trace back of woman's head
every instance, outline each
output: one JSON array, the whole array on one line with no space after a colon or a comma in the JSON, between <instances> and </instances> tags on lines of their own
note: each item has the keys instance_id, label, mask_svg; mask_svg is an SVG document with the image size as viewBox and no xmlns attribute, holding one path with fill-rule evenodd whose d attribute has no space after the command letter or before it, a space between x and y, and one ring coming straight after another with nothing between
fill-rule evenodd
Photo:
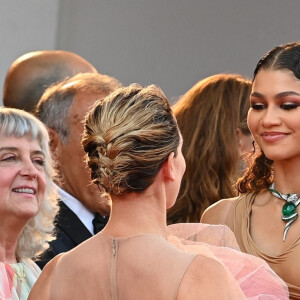
<instances>
[{"instance_id":1,"label":"back of woman's head","mask_svg":"<svg viewBox=\"0 0 300 300\"><path fill-rule=\"evenodd\" d=\"M199 81L173 107L176 118L183 137L183 154L186 160L186 172L183 179L178 199L174 206L168 212L169 223L192 221L199 221L204 210L210 205L220 199L235 196L235 191L232 184L238 175L240 152L237 137L237 129L240 128L243 134L250 134L247 124L247 114L249 107L249 100L251 89L251 81L237 74L218 74Z\"/></svg>"},{"instance_id":2,"label":"back of woman's head","mask_svg":"<svg viewBox=\"0 0 300 300\"><path fill-rule=\"evenodd\" d=\"M171 152L177 153L180 137L177 124L165 95L157 86L153 85L143 88L135 83L127 87L121 88L112 93L104 99L97 102L85 118L85 128L82 141L84 149L87 154L88 165L91 170L91 177L94 183L101 186L111 195L120 195L131 192L142 192L153 183L155 177Z\"/></svg>"}]
</instances>

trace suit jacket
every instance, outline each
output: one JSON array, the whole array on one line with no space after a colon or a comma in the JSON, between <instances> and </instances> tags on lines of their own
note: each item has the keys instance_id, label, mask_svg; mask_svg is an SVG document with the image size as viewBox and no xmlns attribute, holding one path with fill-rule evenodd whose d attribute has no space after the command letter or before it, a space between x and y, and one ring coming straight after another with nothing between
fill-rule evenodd
<instances>
[{"instance_id":1,"label":"suit jacket","mask_svg":"<svg viewBox=\"0 0 300 300\"><path fill-rule=\"evenodd\" d=\"M45 264L58 254L70 250L92 236L90 232L80 220L74 212L63 202L59 200L60 209L55 221L55 228L54 235L56 236L56 240L49 242L50 246L43 254L39 257L35 261L41 269L45 266Z\"/></svg>"}]
</instances>

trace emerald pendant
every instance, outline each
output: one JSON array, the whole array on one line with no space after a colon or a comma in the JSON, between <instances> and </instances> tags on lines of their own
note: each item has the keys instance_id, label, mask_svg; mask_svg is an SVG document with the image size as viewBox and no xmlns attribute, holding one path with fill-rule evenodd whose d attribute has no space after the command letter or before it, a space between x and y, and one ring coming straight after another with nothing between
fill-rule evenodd
<instances>
[{"instance_id":1,"label":"emerald pendant","mask_svg":"<svg viewBox=\"0 0 300 300\"><path fill-rule=\"evenodd\" d=\"M282 209L282 212L283 216L288 217L294 214L296 210L296 208L295 204L291 202L286 202L288 203L285 203Z\"/></svg>"},{"instance_id":2,"label":"emerald pendant","mask_svg":"<svg viewBox=\"0 0 300 300\"><path fill-rule=\"evenodd\" d=\"M269 186L269 190L272 194L274 196L285 201L286 201L282 209L282 220L286 223L283 235L283 241L287 240L286 239L287 233L292 223L297 219L298 215L297 211L296 210L297 207L300 203L300 198L297 193L296 195L295 193L291 194L284 194L280 192L275 189L275 183L272 183L270 187Z\"/></svg>"}]
</instances>

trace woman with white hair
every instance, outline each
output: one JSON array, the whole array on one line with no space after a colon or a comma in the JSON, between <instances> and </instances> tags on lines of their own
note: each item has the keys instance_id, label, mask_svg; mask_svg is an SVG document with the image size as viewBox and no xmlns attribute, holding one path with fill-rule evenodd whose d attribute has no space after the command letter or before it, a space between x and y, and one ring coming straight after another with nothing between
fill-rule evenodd
<instances>
[{"instance_id":1,"label":"woman with white hair","mask_svg":"<svg viewBox=\"0 0 300 300\"><path fill-rule=\"evenodd\" d=\"M47 131L42 123L29 113L15 109L0 107L0 233L0 299L11 300L27 299L29 293L40 272L40 268L30 259L36 256L44 250L48 241L52 239L51 232L53 228L53 220L57 211L55 195L51 180L53 173L52 164L48 144L49 139Z\"/></svg>"}]
</instances>

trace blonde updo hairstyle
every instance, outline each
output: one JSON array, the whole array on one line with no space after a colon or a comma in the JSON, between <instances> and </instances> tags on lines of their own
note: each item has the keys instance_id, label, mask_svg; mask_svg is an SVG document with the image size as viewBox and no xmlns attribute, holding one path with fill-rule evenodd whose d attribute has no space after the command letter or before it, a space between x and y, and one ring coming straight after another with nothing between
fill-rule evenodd
<instances>
[{"instance_id":1,"label":"blonde updo hairstyle","mask_svg":"<svg viewBox=\"0 0 300 300\"><path fill-rule=\"evenodd\" d=\"M180 138L178 126L167 99L161 89L154 85L149 86L144 88L137 84L133 84L127 87L120 88L105 98L96 102L92 109L87 115L85 121L85 128L82 141L84 149L87 154L87 160L93 183L104 188L109 195L120 195L132 192L142 192L153 183L155 177L168 157L170 153L174 152L176 157Z\"/></svg>"}]
</instances>

